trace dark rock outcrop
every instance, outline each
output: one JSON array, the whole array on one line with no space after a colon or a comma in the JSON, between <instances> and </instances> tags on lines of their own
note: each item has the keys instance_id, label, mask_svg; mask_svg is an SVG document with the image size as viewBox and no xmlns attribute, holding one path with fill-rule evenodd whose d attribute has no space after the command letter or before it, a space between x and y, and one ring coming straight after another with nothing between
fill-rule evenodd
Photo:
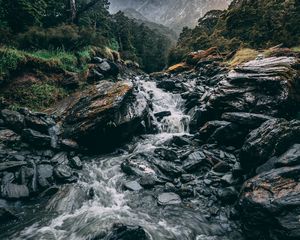
<instances>
[{"instance_id":1,"label":"dark rock outcrop","mask_svg":"<svg viewBox=\"0 0 300 240\"><path fill-rule=\"evenodd\" d=\"M247 138L242 148L240 155L240 161L243 168L248 169L254 168L265 163L267 161L274 156L278 156L282 154L287 150L294 144L300 142L300 121L295 120L289 121L282 119L273 119L268 121L263 124L258 128L252 131Z\"/></svg>"},{"instance_id":2,"label":"dark rock outcrop","mask_svg":"<svg viewBox=\"0 0 300 240\"><path fill-rule=\"evenodd\" d=\"M299 179L300 173L300 166L295 167L289 167L281 168L265 172L247 181L244 185L240 198L239 203L242 219L246 232L250 239L270 239L281 240L279 239L295 240L300 238L300 224L299 220L300 208L300 183Z\"/></svg>"},{"instance_id":3,"label":"dark rock outcrop","mask_svg":"<svg viewBox=\"0 0 300 240\"><path fill-rule=\"evenodd\" d=\"M148 124L148 105L146 100L142 95L134 93L132 84L128 82L119 82L115 83L103 81L92 88L81 96L66 113L66 117L63 125L65 135L77 141L78 143L87 147L96 149L100 151L104 151L117 145L130 137L135 133L139 131L143 131Z\"/></svg>"}]
</instances>

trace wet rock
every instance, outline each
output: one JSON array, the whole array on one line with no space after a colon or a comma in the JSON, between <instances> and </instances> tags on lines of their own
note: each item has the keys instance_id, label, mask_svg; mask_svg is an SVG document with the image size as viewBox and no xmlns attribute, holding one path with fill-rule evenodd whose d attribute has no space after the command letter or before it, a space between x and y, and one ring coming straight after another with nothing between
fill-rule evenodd
<instances>
[{"instance_id":1,"label":"wet rock","mask_svg":"<svg viewBox=\"0 0 300 240\"><path fill-rule=\"evenodd\" d=\"M7 208L3 207L0 207L0 224L4 224L17 219L19 218L11 211Z\"/></svg>"},{"instance_id":2,"label":"wet rock","mask_svg":"<svg viewBox=\"0 0 300 240\"><path fill-rule=\"evenodd\" d=\"M29 196L29 190L27 186L25 185L20 185L9 183L8 184L2 185L1 188L1 196L6 199L12 200L16 200L26 198L30 197Z\"/></svg>"},{"instance_id":3,"label":"wet rock","mask_svg":"<svg viewBox=\"0 0 300 240\"><path fill-rule=\"evenodd\" d=\"M76 182L77 180L77 178L73 176L73 174L72 170L69 166L64 164L60 164L54 168L54 175L57 179L58 181L70 183L72 182Z\"/></svg>"},{"instance_id":4,"label":"wet rock","mask_svg":"<svg viewBox=\"0 0 300 240\"><path fill-rule=\"evenodd\" d=\"M165 90L171 92L176 92L176 90L181 90L181 88L177 86L175 81L173 80L162 80L157 83L157 87Z\"/></svg>"},{"instance_id":5,"label":"wet rock","mask_svg":"<svg viewBox=\"0 0 300 240\"><path fill-rule=\"evenodd\" d=\"M180 196L174 193L163 193L158 196L158 204L161 205L165 206L166 205L176 205L181 203L181 199Z\"/></svg>"},{"instance_id":6,"label":"wet rock","mask_svg":"<svg viewBox=\"0 0 300 240\"><path fill-rule=\"evenodd\" d=\"M189 173L194 172L203 168L205 168L211 166L211 162L207 159L206 155L201 151L197 151L190 154L187 159L184 160L183 169L187 172Z\"/></svg>"},{"instance_id":7,"label":"wet rock","mask_svg":"<svg viewBox=\"0 0 300 240\"><path fill-rule=\"evenodd\" d=\"M57 186L52 186L48 188L41 193L40 196L40 197L44 198L42 197L47 197L52 196L58 192L59 191L59 187Z\"/></svg>"},{"instance_id":8,"label":"wet rock","mask_svg":"<svg viewBox=\"0 0 300 240\"><path fill-rule=\"evenodd\" d=\"M226 127L230 125L232 123L225 121L219 121L215 120L217 121L210 121L205 124L199 131L198 134L198 138L200 138L202 140L206 141L217 129Z\"/></svg>"},{"instance_id":9,"label":"wet rock","mask_svg":"<svg viewBox=\"0 0 300 240\"><path fill-rule=\"evenodd\" d=\"M162 159L168 161L174 161L178 159L178 157L175 151L165 148L156 148L154 151L154 153L160 157Z\"/></svg>"},{"instance_id":10,"label":"wet rock","mask_svg":"<svg viewBox=\"0 0 300 240\"><path fill-rule=\"evenodd\" d=\"M83 165L79 157L77 156L74 157L69 160L69 162L71 167L75 169L81 170L83 167Z\"/></svg>"},{"instance_id":11,"label":"wet rock","mask_svg":"<svg viewBox=\"0 0 300 240\"><path fill-rule=\"evenodd\" d=\"M4 162L0 163L0 172L5 171L13 171L18 169L22 167L23 166L27 165L27 162L23 161L7 161L9 162Z\"/></svg>"},{"instance_id":12,"label":"wet rock","mask_svg":"<svg viewBox=\"0 0 300 240\"><path fill-rule=\"evenodd\" d=\"M159 160L154 160L154 165L164 174L169 177L173 178L181 176L184 172L182 168L179 165L172 162L161 161Z\"/></svg>"},{"instance_id":13,"label":"wet rock","mask_svg":"<svg viewBox=\"0 0 300 240\"><path fill-rule=\"evenodd\" d=\"M220 162L215 165L214 164L213 171L220 173L224 173L228 172L231 168L229 164L223 161L220 161Z\"/></svg>"},{"instance_id":14,"label":"wet rock","mask_svg":"<svg viewBox=\"0 0 300 240\"><path fill-rule=\"evenodd\" d=\"M150 240L149 236L142 227L138 226L128 226L120 224L116 224L113 228L112 232L105 237L105 240Z\"/></svg>"},{"instance_id":15,"label":"wet rock","mask_svg":"<svg viewBox=\"0 0 300 240\"><path fill-rule=\"evenodd\" d=\"M182 183L187 183L193 181L195 178L195 176L191 174L182 174L182 175L180 179Z\"/></svg>"},{"instance_id":16,"label":"wet rock","mask_svg":"<svg viewBox=\"0 0 300 240\"><path fill-rule=\"evenodd\" d=\"M54 120L47 115L43 113L40 113L36 112L37 113L28 112L25 118L26 127L37 131L45 134L49 134L48 133L50 127L55 125L56 124Z\"/></svg>"},{"instance_id":17,"label":"wet rock","mask_svg":"<svg viewBox=\"0 0 300 240\"><path fill-rule=\"evenodd\" d=\"M124 186L127 190L134 191L139 191L143 189L142 187L138 182L134 181L129 181L131 182L126 182L124 185Z\"/></svg>"},{"instance_id":18,"label":"wet rock","mask_svg":"<svg viewBox=\"0 0 300 240\"><path fill-rule=\"evenodd\" d=\"M50 199L46 208L49 211L55 211L63 213L68 213L72 212L81 207L82 207L83 203L88 200L88 197L86 193L80 188L75 186L70 185L66 185L62 187L61 187L59 191Z\"/></svg>"},{"instance_id":19,"label":"wet rock","mask_svg":"<svg viewBox=\"0 0 300 240\"><path fill-rule=\"evenodd\" d=\"M139 184L146 189L150 189L154 187L157 183L156 179L152 176L144 176L139 180Z\"/></svg>"},{"instance_id":20,"label":"wet rock","mask_svg":"<svg viewBox=\"0 0 300 240\"><path fill-rule=\"evenodd\" d=\"M78 150L79 148L79 146L77 142L73 140L69 139L63 139L60 144L61 144L62 149L71 150Z\"/></svg>"},{"instance_id":21,"label":"wet rock","mask_svg":"<svg viewBox=\"0 0 300 240\"><path fill-rule=\"evenodd\" d=\"M192 145L192 142L188 139L182 136L174 136L171 141L171 142L177 146L182 147L188 145Z\"/></svg>"},{"instance_id":22,"label":"wet rock","mask_svg":"<svg viewBox=\"0 0 300 240\"><path fill-rule=\"evenodd\" d=\"M279 157L275 162L275 166L278 167L291 166L300 165L300 144L295 144L286 152Z\"/></svg>"},{"instance_id":23,"label":"wet rock","mask_svg":"<svg viewBox=\"0 0 300 240\"><path fill-rule=\"evenodd\" d=\"M256 128L260 126L265 122L274 118L272 117L261 114L258 114L242 112L229 112L227 113L222 114L221 118L226 121L232 122L249 128Z\"/></svg>"},{"instance_id":24,"label":"wet rock","mask_svg":"<svg viewBox=\"0 0 300 240\"><path fill-rule=\"evenodd\" d=\"M53 183L53 167L50 165L46 164L42 164L37 166L37 181L40 187L44 189L50 187Z\"/></svg>"},{"instance_id":25,"label":"wet rock","mask_svg":"<svg viewBox=\"0 0 300 240\"><path fill-rule=\"evenodd\" d=\"M4 130L0 130L0 142L4 143L5 144L10 144L19 142L21 138L20 136L11 130L7 129L2 129Z\"/></svg>"},{"instance_id":26,"label":"wet rock","mask_svg":"<svg viewBox=\"0 0 300 240\"><path fill-rule=\"evenodd\" d=\"M239 203L242 220L248 237L252 239L300 239L300 224L299 220L300 208L300 201L299 194L300 184L299 180L300 170L300 166L295 167L286 167L272 170L268 172L264 172L249 180L245 183L241 192Z\"/></svg>"},{"instance_id":27,"label":"wet rock","mask_svg":"<svg viewBox=\"0 0 300 240\"><path fill-rule=\"evenodd\" d=\"M248 136L242 148L240 155L240 160L241 164L244 169L251 169L263 164L273 156L278 156L282 154L286 151L294 144L298 142L300 138L300 121L295 120L289 121L282 119L273 119L264 123L258 128L252 131Z\"/></svg>"},{"instance_id":28,"label":"wet rock","mask_svg":"<svg viewBox=\"0 0 300 240\"><path fill-rule=\"evenodd\" d=\"M25 126L24 116L21 114L15 111L12 111L10 110L5 109L1 111L1 114L2 118L7 126L13 130L20 132Z\"/></svg>"},{"instance_id":29,"label":"wet rock","mask_svg":"<svg viewBox=\"0 0 300 240\"><path fill-rule=\"evenodd\" d=\"M30 129L24 129L22 133L22 139L27 142L35 146L40 147L51 147L51 137L48 135L43 134L37 131Z\"/></svg>"},{"instance_id":30,"label":"wet rock","mask_svg":"<svg viewBox=\"0 0 300 240\"><path fill-rule=\"evenodd\" d=\"M238 67L229 73L226 80L220 82L217 87L211 93L209 98L202 103L202 112L198 120L199 123L216 118L227 112L249 112L257 114L262 114L274 117L290 116L297 113L293 110L299 108L299 91L298 84L299 74L296 68L297 62L297 58L281 57L276 58L267 58L260 60L251 61Z\"/></svg>"},{"instance_id":31,"label":"wet rock","mask_svg":"<svg viewBox=\"0 0 300 240\"><path fill-rule=\"evenodd\" d=\"M159 112L154 114L154 116L159 120L157 121L161 121L164 117L171 116L171 112L169 111L162 111L164 112Z\"/></svg>"},{"instance_id":32,"label":"wet rock","mask_svg":"<svg viewBox=\"0 0 300 240\"><path fill-rule=\"evenodd\" d=\"M92 149L99 151L106 151L118 145L138 132L140 132L146 127L143 127L142 123L147 126L149 122L148 115L148 104L145 98L140 94L135 94L133 91L133 86L131 83L123 81L115 83L103 81L100 83L92 87L81 95L81 96L75 103L66 113L66 117L63 125L65 135L72 139L76 140L80 144Z\"/></svg>"},{"instance_id":33,"label":"wet rock","mask_svg":"<svg viewBox=\"0 0 300 240\"><path fill-rule=\"evenodd\" d=\"M226 187L228 188L220 189L219 189L217 194L219 199L225 204L230 204L234 203L237 199L238 197L238 193L235 189L234 187Z\"/></svg>"},{"instance_id":34,"label":"wet rock","mask_svg":"<svg viewBox=\"0 0 300 240\"><path fill-rule=\"evenodd\" d=\"M52 156L51 163L56 164L67 164L69 162L68 155L66 152L61 152L57 153L53 158Z\"/></svg>"}]
</instances>

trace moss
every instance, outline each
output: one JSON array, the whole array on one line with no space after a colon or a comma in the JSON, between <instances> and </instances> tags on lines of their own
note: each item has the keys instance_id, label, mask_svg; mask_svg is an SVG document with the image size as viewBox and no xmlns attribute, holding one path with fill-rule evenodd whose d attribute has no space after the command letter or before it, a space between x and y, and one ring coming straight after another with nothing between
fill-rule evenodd
<instances>
[{"instance_id":1,"label":"moss","mask_svg":"<svg viewBox=\"0 0 300 240\"><path fill-rule=\"evenodd\" d=\"M293 47L292 50L292 51L296 52L300 52L300 46L295 46L297 47Z\"/></svg>"},{"instance_id":2,"label":"moss","mask_svg":"<svg viewBox=\"0 0 300 240\"><path fill-rule=\"evenodd\" d=\"M1 79L8 75L11 71L16 70L20 62L25 61L26 58L23 52L19 51L15 49L7 48L0 48L0 79Z\"/></svg>"},{"instance_id":3,"label":"moss","mask_svg":"<svg viewBox=\"0 0 300 240\"><path fill-rule=\"evenodd\" d=\"M10 103L11 108L16 109L22 107L27 107L34 110L42 110L51 106L58 101L67 96L67 92L63 89L54 85L46 83L34 83L27 87L22 87L6 92L2 93L4 98Z\"/></svg>"},{"instance_id":4,"label":"moss","mask_svg":"<svg viewBox=\"0 0 300 240\"><path fill-rule=\"evenodd\" d=\"M243 48L239 50L238 50L234 56L228 64L230 65L228 66L234 67L243 63L253 60L255 60L259 53L259 52L253 49L247 48Z\"/></svg>"}]
</instances>

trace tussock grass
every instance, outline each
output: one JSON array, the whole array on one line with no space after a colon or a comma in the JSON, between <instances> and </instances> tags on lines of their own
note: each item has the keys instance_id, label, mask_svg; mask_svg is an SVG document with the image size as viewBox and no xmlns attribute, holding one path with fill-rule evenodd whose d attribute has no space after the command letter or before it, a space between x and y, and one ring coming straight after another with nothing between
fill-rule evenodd
<instances>
[{"instance_id":1,"label":"tussock grass","mask_svg":"<svg viewBox=\"0 0 300 240\"><path fill-rule=\"evenodd\" d=\"M243 63L253 60L255 60L259 53L259 52L253 49L247 48L243 48L239 50L238 50L232 59L228 63L230 67L235 67Z\"/></svg>"}]
</instances>

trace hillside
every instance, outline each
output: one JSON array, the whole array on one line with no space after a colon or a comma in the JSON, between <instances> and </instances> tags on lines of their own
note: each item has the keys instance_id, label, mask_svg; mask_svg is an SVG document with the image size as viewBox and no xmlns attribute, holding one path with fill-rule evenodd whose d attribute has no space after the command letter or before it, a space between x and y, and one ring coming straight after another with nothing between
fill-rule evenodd
<instances>
[{"instance_id":1,"label":"hillside","mask_svg":"<svg viewBox=\"0 0 300 240\"><path fill-rule=\"evenodd\" d=\"M190 27L194 27L197 23L197 19L203 16L207 12L214 9L220 9L222 10L227 8L230 1L226 0L159 0L110 0L111 5L109 10L112 12L116 12L120 10L126 10L124 9L132 8L139 12L148 19L153 22L165 25L178 33L186 26Z\"/></svg>"},{"instance_id":2,"label":"hillside","mask_svg":"<svg viewBox=\"0 0 300 240\"><path fill-rule=\"evenodd\" d=\"M218 47L220 51L225 51L229 52L238 49L240 46L258 48L264 48L282 44L287 47L299 45L300 42L298 22L300 21L300 2L295 0L289 1L279 0L255 0L251 1L241 0L234 0L227 11L212 11L208 13L202 18L200 18L197 26L193 29L185 28L180 35L178 43L172 52L170 60L172 62L180 61L185 54L192 51L196 51L214 46Z\"/></svg>"}]
</instances>

